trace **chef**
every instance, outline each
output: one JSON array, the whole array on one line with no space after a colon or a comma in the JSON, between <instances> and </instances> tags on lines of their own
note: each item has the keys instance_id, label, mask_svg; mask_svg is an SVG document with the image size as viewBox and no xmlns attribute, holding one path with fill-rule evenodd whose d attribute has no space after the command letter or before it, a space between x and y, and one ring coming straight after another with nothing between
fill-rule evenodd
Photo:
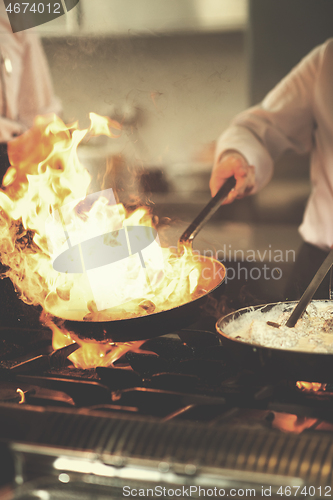
<instances>
[{"instance_id":1,"label":"chef","mask_svg":"<svg viewBox=\"0 0 333 500\"><path fill-rule=\"evenodd\" d=\"M286 298L293 299L299 298L326 256L333 243L333 39L329 39L323 44L311 51L264 99L261 104L253 107L239 114L218 140L210 183L211 194L215 194L229 176L234 175L237 181L234 190L229 194L226 203L256 192L268 183L272 175L274 162L284 153L291 150L299 154L310 153L311 162L310 170L312 189L299 231L304 241L297 258L286 294ZM316 298L328 298L328 290L326 286Z\"/></svg>"},{"instance_id":2,"label":"chef","mask_svg":"<svg viewBox=\"0 0 333 500\"><path fill-rule=\"evenodd\" d=\"M23 142L13 138L21 135L32 126L36 115L45 115L51 113L59 114L61 110L60 101L55 97L47 61L39 38L30 30L13 33L6 12L4 2L0 2L0 176L2 177L9 166L8 157L24 154L21 149ZM15 176L15 172L12 172L11 181ZM30 141L30 146L33 147L33 141Z\"/></svg>"}]
</instances>

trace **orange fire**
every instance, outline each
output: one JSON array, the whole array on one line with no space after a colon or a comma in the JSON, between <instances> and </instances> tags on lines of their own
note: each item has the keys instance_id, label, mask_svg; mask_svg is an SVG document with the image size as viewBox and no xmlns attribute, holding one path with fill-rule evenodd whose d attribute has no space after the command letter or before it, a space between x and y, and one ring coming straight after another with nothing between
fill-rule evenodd
<instances>
[{"instance_id":1,"label":"orange fire","mask_svg":"<svg viewBox=\"0 0 333 500\"><path fill-rule=\"evenodd\" d=\"M74 364L83 368L112 364L126 350L138 349L142 342L120 345L84 342L76 337L74 333L61 330L52 322L52 317L82 321L105 321L141 316L171 308L191 300L204 292L199 284L201 265L190 248L185 248L181 257L170 248L161 248L157 237L152 239L153 224L151 215L146 207L140 207L133 212L128 212L122 204L112 203L103 191L91 201L87 195L91 179L90 174L78 161L77 148L83 139L102 134L114 138L120 129L119 124L107 118L90 113L91 127L81 131L76 123L68 127L56 116L37 117L32 129L11 143L8 151L12 166L6 173L0 193L0 225L2 232L0 251L2 263L8 267L6 274L12 281L22 300L29 304L43 306L43 319L53 331L53 348L59 348L76 340L82 347L70 356ZM102 242L106 253L123 244L126 257L118 262L97 266L101 255L94 244ZM141 227L139 248L147 248L144 264L138 252L132 252L131 231L132 227ZM67 256L68 269L60 272L54 268L55 259L63 255ZM82 272L73 271L70 266L76 264L71 253L73 248L77 249ZM96 256L96 267L87 269L87 257ZM86 245L83 253L83 242L88 240L93 243ZM126 232L120 237L122 227Z\"/></svg>"},{"instance_id":2,"label":"orange fire","mask_svg":"<svg viewBox=\"0 0 333 500\"><path fill-rule=\"evenodd\" d=\"M296 384L297 388L305 392L321 392L326 391L327 384L323 383L313 382L315 383L303 381L297 381Z\"/></svg>"},{"instance_id":3,"label":"orange fire","mask_svg":"<svg viewBox=\"0 0 333 500\"><path fill-rule=\"evenodd\" d=\"M121 357L129 351L134 352L138 351L141 346L145 341L127 342L117 344L112 342L104 342L104 343L93 341L83 340L79 338L72 332L67 332L57 327L54 322L49 319L46 321L53 333L53 337L52 344L54 349L58 349L74 342L75 341L80 344L80 348L67 358L77 367L82 368L93 368L97 366L110 366ZM141 354L146 351L140 350Z\"/></svg>"},{"instance_id":4,"label":"orange fire","mask_svg":"<svg viewBox=\"0 0 333 500\"><path fill-rule=\"evenodd\" d=\"M299 416L292 414L285 413L279 412L274 412L274 418L273 422L272 427L280 430L286 432L291 432L299 434L305 430L310 428L316 424L317 419Z\"/></svg>"}]
</instances>

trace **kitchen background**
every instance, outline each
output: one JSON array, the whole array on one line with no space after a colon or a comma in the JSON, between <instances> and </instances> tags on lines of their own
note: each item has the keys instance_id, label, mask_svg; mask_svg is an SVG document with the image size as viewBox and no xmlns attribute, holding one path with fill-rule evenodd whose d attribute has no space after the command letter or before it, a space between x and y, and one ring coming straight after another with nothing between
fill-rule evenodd
<instances>
[{"instance_id":1,"label":"kitchen background","mask_svg":"<svg viewBox=\"0 0 333 500\"><path fill-rule=\"evenodd\" d=\"M64 120L70 122L78 119L82 127L87 125L90 111L117 118L125 123L121 140L106 140L100 138L80 148L80 156L89 169L102 172L107 161L127 171L126 166L137 167L145 175L138 176L137 183L142 191L152 191L150 198L155 204L155 213L172 218L169 237L175 242L186 224L190 222L210 197L208 186L213 156L214 142L236 113L255 103L313 47L333 34L333 3L329 0L192 0L82 0L68 15L39 28L52 73L56 92L63 102ZM198 249L239 250L238 257L253 249L259 262L244 265L262 267L274 250L280 250L285 257L288 250L297 250L301 241L297 231L309 191L307 158L285 157L277 165L273 181L261 193L224 208L202 232L195 244ZM252 279L254 294L277 299L281 296L293 259L290 252L284 262L268 262L267 266L282 268L282 277L278 279ZM246 272L242 271L241 280L246 281ZM122 162L115 160L121 154Z\"/></svg>"}]
</instances>

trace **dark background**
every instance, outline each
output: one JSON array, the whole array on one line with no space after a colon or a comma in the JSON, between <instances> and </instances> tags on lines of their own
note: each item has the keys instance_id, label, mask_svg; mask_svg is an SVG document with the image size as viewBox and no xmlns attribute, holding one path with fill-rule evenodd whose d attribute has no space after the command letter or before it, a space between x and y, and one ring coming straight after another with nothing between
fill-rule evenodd
<instances>
[{"instance_id":1,"label":"dark background","mask_svg":"<svg viewBox=\"0 0 333 500\"><path fill-rule=\"evenodd\" d=\"M250 76L250 103L258 103L272 87L304 56L313 48L333 36L333 2L329 0L249 0L248 60Z\"/></svg>"}]
</instances>

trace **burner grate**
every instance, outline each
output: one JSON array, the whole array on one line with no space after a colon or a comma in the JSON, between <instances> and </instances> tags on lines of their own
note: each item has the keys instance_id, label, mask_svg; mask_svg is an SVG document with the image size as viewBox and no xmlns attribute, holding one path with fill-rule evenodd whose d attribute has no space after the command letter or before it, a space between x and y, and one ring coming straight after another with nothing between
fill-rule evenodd
<instances>
[{"instance_id":1,"label":"burner grate","mask_svg":"<svg viewBox=\"0 0 333 500\"><path fill-rule=\"evenodd\" d=\"M69 410L65 412L47 411L38 416L39 425L32 430L30 426L32 420L36 418L36 410L24 408L25 434L24 442L29 443L32 439L35 444L67 450L86 450L103 457L103 462L114 461L116 457L123 459L124 465L129 459L152 460L174 464L193 464L198 468L207 467L281 476L305 478L310 485L332 485L333 436L329 433L308 431L299 435L282 433L275 430L240 426L220 425L204 426L192 423L172 422L162 422L150 419L105 417L100 414L90 415L81 415ZM4 418L13 419L12 408L5 408L1 416L2 423Z\"/></svg>"}]
</instances>

